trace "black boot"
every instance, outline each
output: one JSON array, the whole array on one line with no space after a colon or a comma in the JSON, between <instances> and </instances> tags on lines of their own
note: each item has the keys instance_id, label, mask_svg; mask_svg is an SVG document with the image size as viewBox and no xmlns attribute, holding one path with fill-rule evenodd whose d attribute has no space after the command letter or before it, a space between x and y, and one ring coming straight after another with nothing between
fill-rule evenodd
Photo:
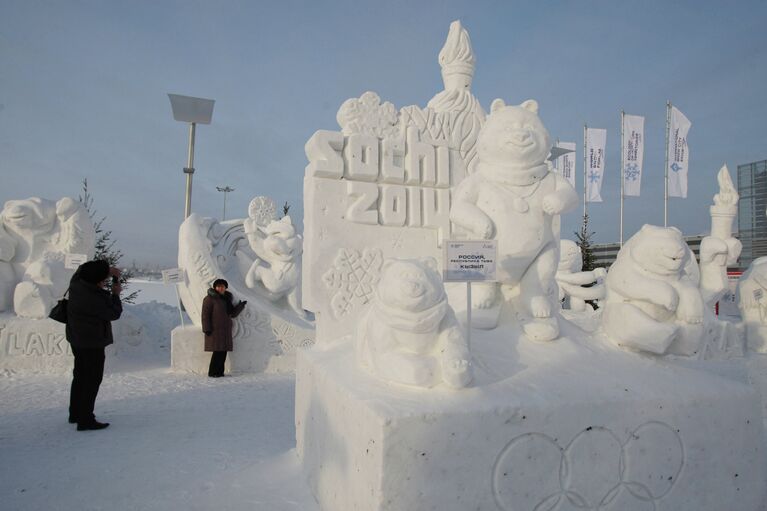
<instances>
[{"instance_id":1,"label":"black boot","mask_svg":"<svg viewBox=\"0 0 767 511\"><path fill-rule=\"evenodd\" d=\"M93 421L82 423L78 423L77 427L77 431L96 430L107 428L109 425L109 423L103 423L99 422L94 419Z\"/></svg>"}]
</instances>

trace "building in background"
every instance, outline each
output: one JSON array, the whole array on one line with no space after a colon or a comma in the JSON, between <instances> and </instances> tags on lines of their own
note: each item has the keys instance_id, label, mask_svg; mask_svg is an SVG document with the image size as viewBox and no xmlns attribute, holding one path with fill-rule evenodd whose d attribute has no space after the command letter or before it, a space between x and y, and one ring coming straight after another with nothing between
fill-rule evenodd
<instances>
[{"instance_id":1,"label":"building in background","mask_svg":"<svg viewBox=\"0 0 767 511\"><path fill-rule=\"evenodd\" d=\"M767 256L767 159L737 166L737 185L740 198L738 206L738 237L743 244L743 248L739 262L739 268L745 270L755 258Z\"/></svg>"}]
</instances>

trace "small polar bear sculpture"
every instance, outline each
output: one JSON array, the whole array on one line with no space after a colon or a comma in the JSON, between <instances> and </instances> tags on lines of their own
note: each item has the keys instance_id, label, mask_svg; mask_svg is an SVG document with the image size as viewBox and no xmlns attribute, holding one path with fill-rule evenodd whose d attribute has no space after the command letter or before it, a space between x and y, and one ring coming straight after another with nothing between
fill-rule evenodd
<instances>
[{"instance_id":1,"label":"small polar bear sculpture","mask_svg":"<svg viewBox=\"0 0 767 511\"><path fill-rule=\"evenodd\" d=\"M451 221L469 232L472 237L498 240L497 274L499 283L510 291L516 287L520 291L513 303L526 335L532 340L547 341L559 336L559 328L549 296L553 287L559 259L559 215L575 207L578 202L577 194L570 184L551 170L547 161L552 145L549 134L538 116L538 104L531 99L518 106L508 106L499 98L492 103L491 113L478 136L478 163L476 171L457 186L450 214ZM497 283L476 284L472 306L481 309L494 308L501 299Z\"/></svg>"},{"instance_id":2,"label":"small polar bear sculpture","mask_svg":"<svg viewBox=\"0 0 767 511\"><path fill-rule=\"evenodd\" d=\"M383 380L419 387L432 387L442 382L453 388L467 387L473 379L468 345L452 309L447 302L447 297L433 257L420 260L390 259L384 262L380 280L370 308L361 318L357 330L356 351L359 364Z\"/></svg>"},{"instance_id":3,"label":"small polar bear sculpture","mask_svg":"<svg viewBox=\"0 0 767 511\"><path fill-rule=\"evenodd\" d=\"M625 243L607 275L606 284L607 290L606 303L602 321L603 330L617 344L642 351L661 354L671 351L681 354L692 355L701 339L704 317L704 300L699 288L700 274L694 255L685 242L680 231L675 228L644 225L641 230ZM675 341L680 345L678 350L669 349Z\"/></svg>"},{"instance_id":4,"label":"small polar bear sculpture","mask_svg":"<svg viewBox=\"0 0 767 511\"><path fill-rule=\"evenodd\" d=\"M761 257L754 260L739 280L737 291L737 303L745 325L747 345L750 350L761 353L767 353L767 257Z\"/></svg>"},{"instance_id":5,"label":"small polar bear sculpture","mask_svg":"<svg viewBox=\"0 0 767 511\"><path fill-rule=\"evenodd\" d=\"M263 285L263 293L273 302L286 298L288 304L294 312L303 318L306 314L302 307L301 298L301 269L302 237L296 233L290 217L286 215L281 220L273 220L262 230L266 236L261 244L254 244L253 249L258 257L252 264L246 275L246 285L251 288L255 288L258 281Z\"/></svg>"}]
</instances>

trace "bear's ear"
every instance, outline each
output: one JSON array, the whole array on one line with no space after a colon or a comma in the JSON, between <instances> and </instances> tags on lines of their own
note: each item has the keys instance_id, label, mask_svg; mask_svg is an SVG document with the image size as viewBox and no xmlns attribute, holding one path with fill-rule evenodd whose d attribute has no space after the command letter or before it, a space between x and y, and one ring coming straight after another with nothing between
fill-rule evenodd
<instances>
[{"instance_id":1,"label":"bear's ear","mask_svg":"<svg viewBox=\"0 0 767 511\"><path fill-rule=\"evenodd\" d=\"M525 101L519 106L538 115L538 113L539 109L537 101L533 100L534 99L530 99Z\"/></svg>"},{"instance_id":2,"label":"bear's ear","mask_svg":"<svg viewBox=\"0 0 767 511\"><path fill-rule=\"evenodd\" d=\"M493 113L497 111L506 106L506 105L503 99L497 98L492 102L491 107L491 113Z\"/></svg>"},{"instance_id":3,"label":"bear's ear","mask_svg":"<svg viewBox=\"0 0 767 511\"><path fill-rule=\"evenodd\" d=\"M420 262L424 264L429 268L435 271L438 271L438 267L436 259L432 257L431 257L420 258Z\"/></svg>"},{"instance_id":4,"label":"bear's ear","mask_svg":"<svg viewBox=\"0 0 767 511\"><path fill-rule=\"evenodd\" d=\"M395 258L387 258L389 259L385 259L382 265L381 269L381 273L387 269L387 268L399 260Z\"/></svg>"}]
</instances>

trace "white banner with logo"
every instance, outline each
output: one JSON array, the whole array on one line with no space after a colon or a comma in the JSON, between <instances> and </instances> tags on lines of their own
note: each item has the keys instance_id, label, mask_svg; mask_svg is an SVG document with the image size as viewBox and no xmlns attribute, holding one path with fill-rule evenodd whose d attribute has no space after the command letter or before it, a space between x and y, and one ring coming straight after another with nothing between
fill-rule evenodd
<instances>
[{"instance_id":1,"label":"white banner with logo","mask_svg":"<svg viewBox=\"0 0 767 511\"><path fill-rule=\"evenodd\" d=\"M564 178L575 188L576 162L576 143L564 142L558 142L555 146L570 151L566 154L564 154L555 160L554 165L558 174Z\"/></svg>"},{"instance_id":2,"label":"white banner with logo","mask_svg":"<svg viewBox=\"0 0 767 511\"><path fill-rule=\"evenodd\" d=\"M689 163L689 151L687 141L688 133L691 126L691 123L684 114L675 107L671 106L670 125L668 137L668 186L669 196L687 198L688 167Z\"/></svg>"},{"instance_id":3,"label":"white banner with logo","mask_svg":"<svg viewBox=\"0 0 767 511\"><path fill-rule=\"evenodd\" d=\"M624 114L623 119L623 172L624 196L640 196L644 145L644 117L640 116Z\"/></svg>"},{"instance_id":4,"label":"white banner with logo","mask_svg":"<svg viewBox=\"0 0 767 511\"><path fill-rule=\"evenodd\" d=\"M602 129L586 128L586 167L584 170L586 174L587 192L586 196L588 202L602 202L601 192L605 163L606 129Z\"/></svg>"}]
</instances>

